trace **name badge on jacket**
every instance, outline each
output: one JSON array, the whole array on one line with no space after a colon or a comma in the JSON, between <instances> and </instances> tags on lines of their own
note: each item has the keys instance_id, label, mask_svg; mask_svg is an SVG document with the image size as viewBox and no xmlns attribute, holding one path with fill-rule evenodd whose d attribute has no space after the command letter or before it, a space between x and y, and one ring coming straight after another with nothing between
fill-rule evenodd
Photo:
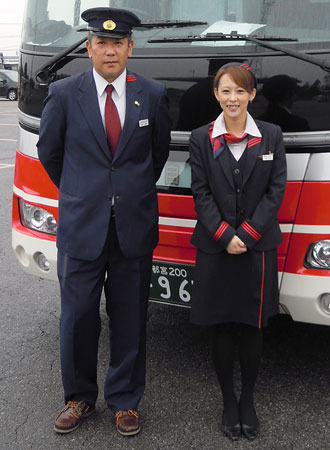
<instances>
[{"instance_id":1,"label":"name badge on jacket","mask_svg":"<svg viewBox=\"0 0 330 450\"><path fill-rule=\"evenodd\" d=\"M140 120L139 123L139 127L144 127L149 125L149 120L147 119L142 119L144 120Z\"/></svg>"},{"instance_id":2,"label":"name badge on jacket","mask_svg":"<svg viewBox=\"0 0 330 450\"><path fill-rule=\"evenodd\" d=\"M262 159L264 161L272 161L273 159L274 154L270 152L268 154L258 155L257 158Z\"/></svg>"}]
</instances>

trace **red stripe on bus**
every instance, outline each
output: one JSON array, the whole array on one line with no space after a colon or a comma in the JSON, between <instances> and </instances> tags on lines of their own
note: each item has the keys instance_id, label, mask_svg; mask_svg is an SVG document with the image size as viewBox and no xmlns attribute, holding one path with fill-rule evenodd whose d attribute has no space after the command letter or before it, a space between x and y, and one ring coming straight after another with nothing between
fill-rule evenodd
<instances>
[{"instance_id":1,"label":"red stripe on bus","mask_svg":"<svg viewBox=\"0 0 330 450\"><path fill-rule=\"evenodd\" d=\"M297 211L295 223L297 224L320 225L330 225L330 210L329 206L330 192L330 182L304 182L302 187L300 199Z\"/></svg>"},{"instance_id":2,"label":"red stripe on bus","mask_svg":"<svg viewBox=\"0 0 330 450\"><path fill-rule=\"evenodd\" d=\"M300 180L296 182L287 182L283 201L280 209L278 215L280 223L293 223L295 219L299 200L303 184Z\"/></svg>"},{"instance_id":3,"label":"red stripe on bus","mask_svg":"<svg viewBox=\"0 0 330 450\"><path fill-rule=\"evenodd\" d=\"M325 269L309 268L304 266L305 258L306 254L311 244L314 242L325 239L329 239L329 233L318 234L292 233L287 254L287 257L284 270L287 273L304 275L319 276L323 276L330 277L330 270Z\"/></svg>"},{"instance_id":4,"label":"red stripe on bus","mask_svg":"<svg viewBox=\"0 0 330 450\"><path fill-rule=\"evenodd\" d=\"M166 194L158 193L158 200L159 210L160 216L167 217L179 218L192 219L196 219L197 215L194 206L194 201L192 195L180 195Z\"/></svg>"},{"instance_id":5,"label":"red stripe on bus","mask_svg":"<svg viewBox=\"0 0 330 450\"><path fill-rule=\"evenodd\" d=\"M16 156L15 170L14 181L14 185L28 194L53 199L58 199L58 190L48 176L39 159L29 157L17 151Z\"/></svg>"}]
</instances>

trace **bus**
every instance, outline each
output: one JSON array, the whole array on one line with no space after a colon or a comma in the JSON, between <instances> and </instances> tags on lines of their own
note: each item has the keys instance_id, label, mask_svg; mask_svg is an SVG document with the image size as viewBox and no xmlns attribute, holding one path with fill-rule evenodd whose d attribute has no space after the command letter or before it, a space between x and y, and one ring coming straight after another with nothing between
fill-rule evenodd
<instances>
[{"instance_id":1,"label":"bus","mask_svg":"<svg viewBox=\"0 0 330 450\"><path fill-rule=\"evenodd\" d=\"M86 32L79 31L87 25L81 20L81 12L91 7L106 6L127 9L137 14L143 23L134 30L134 52L128 63L129 70L164 83L167 88L173 125L169 158L158 182L160 240L153 256L150 300L185 307L190 306L196 250L189 241L196 222L196 215L190 187L191 179L188 148L191 130L214 120L221 111L212 91L212 78L223 64L234 61L249 65L258 78L257 98L248 108L253 117L278 124L283 131L288 167L288 180L284 200L279 213L280 224L284 239L278 250L278 261L281 311L296 321L330 325L330 20L330 0L26 0L20 52L18 101L19 129L13 189L12 224L12 242L13 250L23 270L33 276L56 280L56 234L58 215L58 192L41 165L36 149L42 108L50 83L89 69L91 64L85 48Z\"/></svg>"}]
</instances>

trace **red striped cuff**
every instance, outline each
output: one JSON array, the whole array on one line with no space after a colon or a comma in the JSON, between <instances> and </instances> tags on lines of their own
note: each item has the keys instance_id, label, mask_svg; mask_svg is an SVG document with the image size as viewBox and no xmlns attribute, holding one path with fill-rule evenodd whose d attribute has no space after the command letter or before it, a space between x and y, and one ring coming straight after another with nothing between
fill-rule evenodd
<instances>
[{"instance_id":1,"label":"red striped cuff","mask_svg":"<svg viewBox=\"0 0 330 450\"><path fill-rule=\"evenodd\" d=\"M262 236L250 225L246 222L246 221L242 223L241 227L251 236L257 241L261 239Z\"/></svg>"},{"instance_id":2,"label":"red striped cuff","mask_svg":"<svg viewBox=\"0 0 330 450\"><path fill-rule=\"evenodd\" d=\"M226 230L228 228L229 224L224 221L220 224L220 225L218 229L213 236L213 240L214 239L217 241L221 238L223 234Z\"/></svg>"}]
</instances>

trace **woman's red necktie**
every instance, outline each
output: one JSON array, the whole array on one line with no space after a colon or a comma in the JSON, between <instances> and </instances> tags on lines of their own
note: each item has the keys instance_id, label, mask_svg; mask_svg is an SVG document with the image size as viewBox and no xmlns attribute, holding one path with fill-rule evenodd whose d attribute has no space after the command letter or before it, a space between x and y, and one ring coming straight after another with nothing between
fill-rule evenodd
<instances>
[{"instance_id":1,"label":"woman's red necktie","mask_svg":"<svg viewBox=\"0 0 330 450\"><path fill-rule=\"evenodd\" d=\"M239 137L231 133L226 133L221 135L224 139L224 140L230 144L233 144L238 143L245 139L248 135L247 133L244 133L243 136Z\"/></svg>"},{"instance_id":2,"label":"woman's red necktie","mask_svg":"<svg viewBox=\"0 0 330 450\"><path fill-rule=\"evenodd\" d=\"M106 131L108 142L113 156L115 154L122 130L120 121L118 111L114 102L112 98L112 92L114 88L113 85L109 85L106 87L107 97L105 107L105 121Z\"/></svg>"},{"instance_id":3,"label":"woman's red necktie","mask_svg":"<svg viewBox=\"0 0 330 450\"><path fill-rule=\"evenodd\" d=\"M238 137L231 133L225 133L219 136L213 137L212 137L215 121L214 121L210 124L208 132L213 151L213 156L215 160L223 151L225 147L225 141L229 143L236 143L240 142L247 137L249 136L246 132L242 137ZM261 138L257 138L255 139L260 139L261 141Z\"/></svg>"}]
</instances>

